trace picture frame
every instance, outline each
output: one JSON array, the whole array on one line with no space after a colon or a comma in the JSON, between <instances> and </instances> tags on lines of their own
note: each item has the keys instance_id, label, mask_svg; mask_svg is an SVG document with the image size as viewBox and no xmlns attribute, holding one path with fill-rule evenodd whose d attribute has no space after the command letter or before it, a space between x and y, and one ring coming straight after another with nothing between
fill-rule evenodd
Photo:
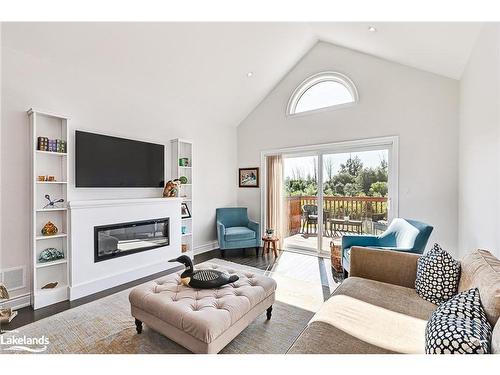
<instances>
[{"instance_id":1,"label":"picture frame","mask_svg":"<svg viewBox=\"0 0 500 375\"><path fill-rule=\"evenodd\" d=\"M187 218L191 218L191 214L189 210L188 205L185 203L181 203L181 218L183 219Z\"/></svg>"},{"instance_id":2,"label":"picture frame","mask_svg":"<svg viewBox=\"0 0 500 375\"><path fill-rule=\"evenodd\" d=\"M254 167L252 168L239 168L239 187L242 188L259 188L259 169L258 167Z\"/></svg>"}]
</instances>

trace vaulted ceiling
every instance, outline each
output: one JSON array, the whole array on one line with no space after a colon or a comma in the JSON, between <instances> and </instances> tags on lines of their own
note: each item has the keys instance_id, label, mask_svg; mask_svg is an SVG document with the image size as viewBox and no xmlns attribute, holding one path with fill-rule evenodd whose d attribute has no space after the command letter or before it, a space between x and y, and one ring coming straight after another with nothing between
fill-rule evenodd
<instances>
[{"instance_id":1,"label":"vaulted ceiling","mask_svg":"<svg viewBox=\"0 0 500 375\"><path fill-rule=\"evenodd\" d=\"M222 123L236 126L319 39L455 79L460 78L481 26L479 23L336 23L7 23L2 25L2 47L89 73L94 72L114 78L130 88L169 93L169 100L190 110L196 108ZM376 32L368 31L369 26L375 26Z\"/></svg>"}]
</instances>

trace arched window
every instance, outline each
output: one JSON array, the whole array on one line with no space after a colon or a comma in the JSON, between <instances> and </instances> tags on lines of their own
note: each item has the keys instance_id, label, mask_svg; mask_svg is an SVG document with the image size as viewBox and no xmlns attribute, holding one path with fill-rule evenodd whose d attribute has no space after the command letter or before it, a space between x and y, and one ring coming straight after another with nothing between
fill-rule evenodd
<instances>
[{"instance_id":1,"label":"arched window","mask_svg":"<svg viewBox=\"0 0 500 375\"><path fill-rule=\"evenodd\" d=\"M357 90L353 82L346 76L340 73L334 72L323 72L314 75L302 82L294 91L289 101L287 109L287 114L292 115L305 112L332 107L343 106L347 104L358 102L358 95Z\"/></svg>"}]
</instances>

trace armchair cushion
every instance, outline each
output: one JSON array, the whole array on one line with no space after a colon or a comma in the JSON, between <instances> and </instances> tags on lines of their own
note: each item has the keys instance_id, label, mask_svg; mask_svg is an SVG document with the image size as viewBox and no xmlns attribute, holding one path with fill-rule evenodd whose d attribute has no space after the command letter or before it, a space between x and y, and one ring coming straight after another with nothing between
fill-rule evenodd
<instances>
[{"instance_id":1,"label":"armchair cushion","mask_svg":"<svg viewBox=\"0 0 500 375\"><path fill-rule=\"evenodd\" d=\"M248 228L249 227L235 226L237 227L232 227L226 228L225 233L225 237L224 237L226 241L239 241L244 240L255 239L256 237L256 232Z\"/></svg>"}]
</instances>

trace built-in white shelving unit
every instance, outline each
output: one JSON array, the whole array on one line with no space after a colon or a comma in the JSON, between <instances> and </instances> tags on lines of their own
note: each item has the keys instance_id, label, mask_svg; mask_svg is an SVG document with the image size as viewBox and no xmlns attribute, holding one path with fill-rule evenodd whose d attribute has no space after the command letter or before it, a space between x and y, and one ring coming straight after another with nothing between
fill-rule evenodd
<instances>
[{"instance_id":1,"label":"built-in white shelving unit","mask_svg":"<svg viewBox=\"0 0 500 375\"><path fill-rule=\"evenodd\" d=\"M28 113L31 138L31 190L32 194L31 207L31 231L32 277L32 306L36 309L68 299L69 262L69 252L68 239L69 227L67 206L68 192L68 152L52 152L38 150L38 137L45 137L51 139L68 140L68 125L69 117L30 109ZM65 257L51 262L39 262L40 253L47 248L54 248L63 251ZM44 236L41 231L45 224L50 221L58 227L57 235ZM65 201L52 208L44 208L47 203L46 193L54 200L61 198ZM38 181L39 176L54 176L55 181ZM57 281L57 287L50 289L42 289L43 286Z\"/></svg>"},{"instance_id":2,"label":"built-in white shelving unit","mask_svg":"<svg viewBox=\"0 0 500 375\"><path fill-rule=\"evenodd\" d=\"M183 198L183 202L187 205L191 218L182 218L182 223L181 225L184 231L181 236L182 238L182 245L187 247L187 249L184 253L192 258L194 257L193 222L193 144L192 142L180 139L171 140L171 178L174 179L182 177L187 177L187 183L181 185L179 191L179 197ZM182 164L181 160L187 160L187 165L180 165Z\"/></svg>"}]
</instances>

